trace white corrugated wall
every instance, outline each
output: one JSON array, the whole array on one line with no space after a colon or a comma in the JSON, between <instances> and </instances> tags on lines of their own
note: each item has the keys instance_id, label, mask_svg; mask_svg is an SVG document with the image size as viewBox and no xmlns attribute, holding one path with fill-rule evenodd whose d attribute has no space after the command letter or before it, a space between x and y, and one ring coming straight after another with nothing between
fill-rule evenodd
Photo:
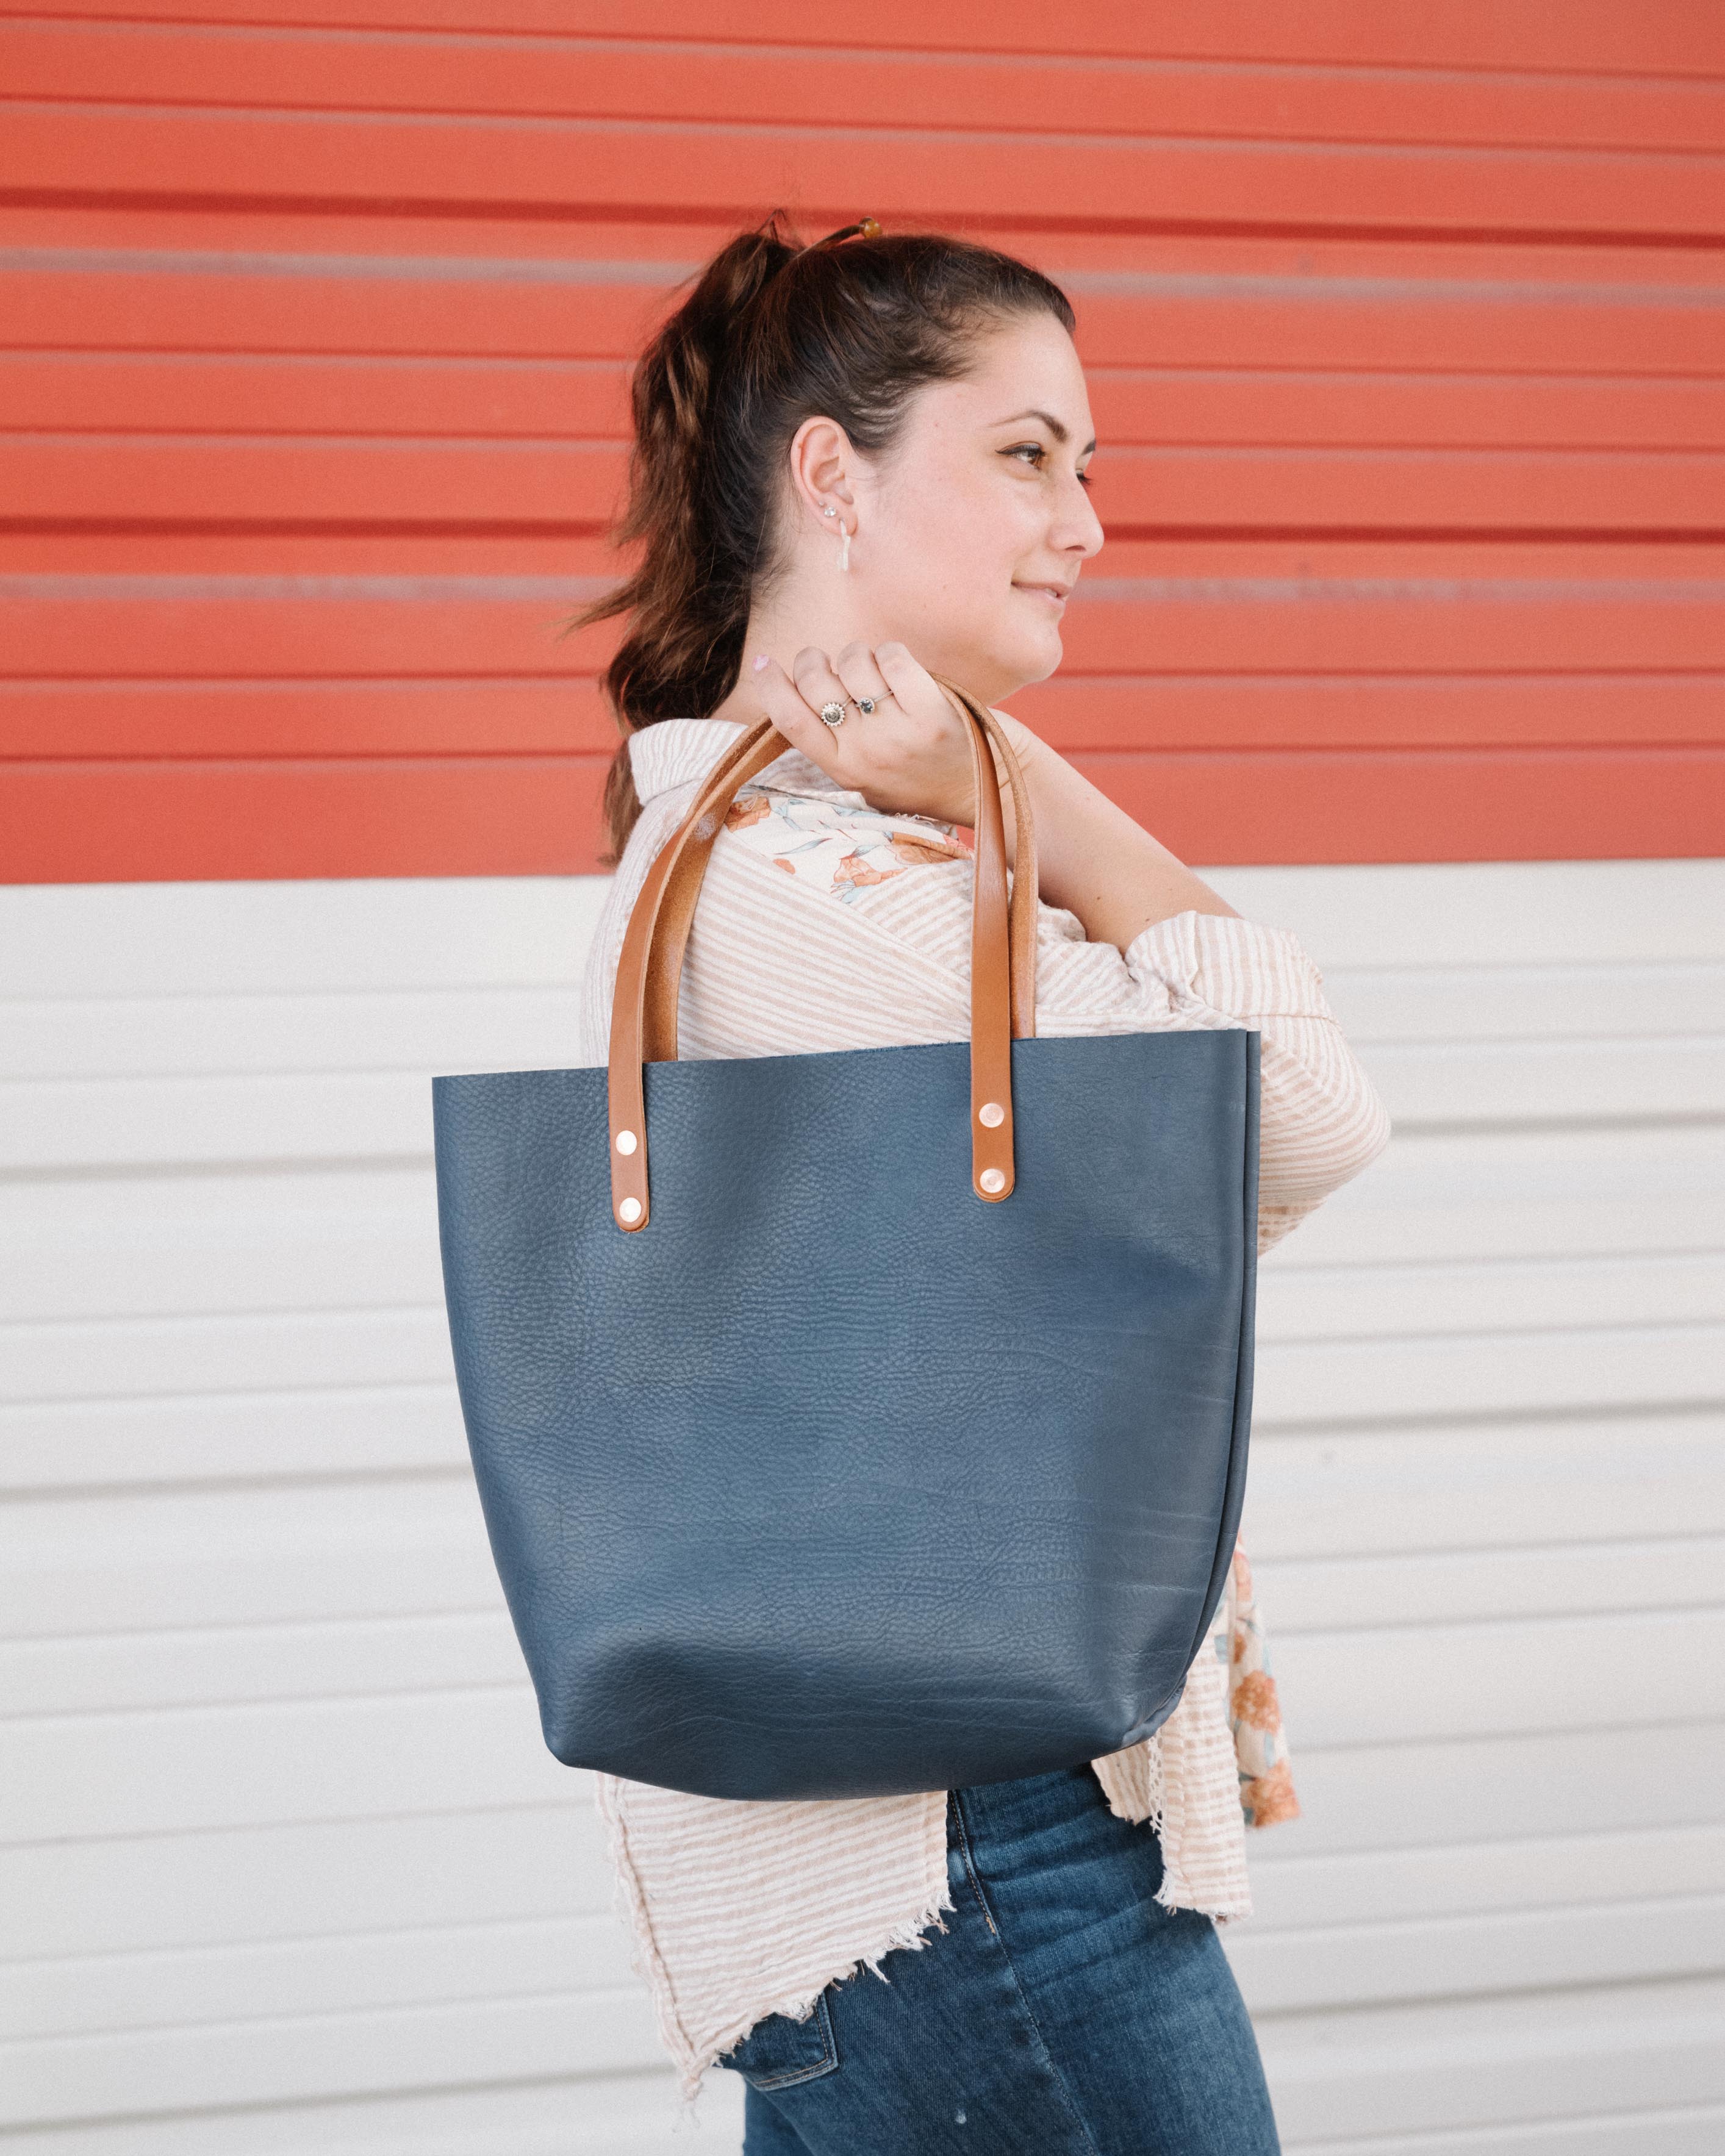
<instances>
[{"instance_id":1,"label":"white corrugated wall","mask_svg":"<svg viewBox=\"0 0 1725 2156\"><path fill-rule=\"evenodd\" d=\"M425 1080L433 1070L565 1061L596 880L20 887L0 891L0 1261L5 1322L0 1767L0 2118L21 2156L598 2156L672 2147L674 2099L617 1919L587 1782L545 1755L469 1485L439 1300ZM1307 1817L1255 1840L1259 1915L1230 1941L1266 2046L1287 2145L1311 2156L1714 2156L1725 2143L1724 1593L1725 864L1680 861L1222 870L1216 880L1242 909L1302 933L1398 1122L1390 1153L1277 1252L1264 1278L1260 1410L1248 1516ZM711 2078L704 2147L735 2148L740 2084Z\"/></svg>"}]
</instances>

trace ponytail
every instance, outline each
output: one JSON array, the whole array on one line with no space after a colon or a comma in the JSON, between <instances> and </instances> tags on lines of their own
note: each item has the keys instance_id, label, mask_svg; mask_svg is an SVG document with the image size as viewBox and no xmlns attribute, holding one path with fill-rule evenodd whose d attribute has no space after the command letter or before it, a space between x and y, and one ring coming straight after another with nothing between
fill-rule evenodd
<instances>
[{"instance_id":1,"label":"ponytail","mask_svg":"<svg viewBox=\"0 0 1725 2156\"><path fill-rule=\"evenodd\" d=\"M625 614L628 629L603 677L607 693L622 726L632 732L665 717L704 715L729 695L741 663L759 535L737 530L742 518L714 515L711 471L716 392L739 345L742 325L762 290L795 254L773 218L763 228L737 236L708 264L690 296L661 327L637 366L630 388L634 434L627 510L616 535L619 543L641 545L643 559L632 577L586 611L581 624ZM614 862L639 811L625 740L608 772L603 804Z\"/></svg>"},{"instance_id":2,"label":"ponytail","mask_svg":"<svg viewBox=\"0 0 1725 2156\"><path fill-rule=\"evenodd\" d=\"M962 375L975 332L1014 313L1050 311L1070 331L1074 315L1060 288L1014 258L937 235L885 238L870 219L808 248L793 247L778 213L722 248L647 347L632 380L633 443L628 503L616 539L643 548L635 573L578 617L577 626L626 616L626 633L603 680L625 735L668 717L707 716L736 686L757 583L773 569L773 527L789 441L807 417L831 417L865 454L886 449L916 386ZM603 808L614 866L640 812L625 738L607 777Z\"/></svg>"}]
</instances>

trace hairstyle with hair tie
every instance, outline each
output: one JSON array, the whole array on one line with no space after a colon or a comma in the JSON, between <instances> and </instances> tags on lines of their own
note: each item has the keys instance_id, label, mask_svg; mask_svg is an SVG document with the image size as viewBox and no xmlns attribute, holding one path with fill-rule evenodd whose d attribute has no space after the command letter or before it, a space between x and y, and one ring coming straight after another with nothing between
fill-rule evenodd
<instances>
[{"instance_id":1,"label":"hairstyle with hair tie","mask_svg":"<svg viewBox=\"0 0 1725 2156\"><path fill-rule=\"evenodd\" d=\"M782 212L721 248L646 348L631 382L634 436L628 503L615 537L643 551L632 575L576 618L574 627L623 616L625 633L603 680L624 735L668 717L709 715L735 687L755 595L779 567L778 516L786 490L788 444L806 418L831 418L863 454L879 458L892 446L912 393L928 383L962 377L978 337L1015 316L1045 312L1071 331L1074 311L1058 285L1014 257L943 234L886 234L871 216L800 248L792 244ZM639 812L625 738L608 775L603 806L614 865Z\"/></svg>"}]
</instances>

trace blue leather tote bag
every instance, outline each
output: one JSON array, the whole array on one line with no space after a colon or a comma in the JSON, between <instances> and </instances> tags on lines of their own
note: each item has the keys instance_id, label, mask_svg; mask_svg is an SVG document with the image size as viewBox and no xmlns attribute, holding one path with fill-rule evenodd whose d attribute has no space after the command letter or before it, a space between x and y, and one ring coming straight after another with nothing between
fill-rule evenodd
<instances>
[{"instance_id":1,"label":"blue leather tote bag","mask_svg":"<svg viewBox=\"0 0 1725 2156\"><path fill-rule=\"evenodd\" d=\"M970 1041L726 1060L676 1060L677 981L707 857L734 793L788 746L764 721L723 757L652 868L631 916L618 971L608 1067L439 1077L434 1102L442 1249L459 1387L491 1543L553 1753L566 1763L718 1799L839 1799L942 1789L1076 1766L1142 1739L1171 1712L1224 1591L1247 1469L1256 1219L1257 1034L1240 1029L1035 1038L1036 876L1029 803L1009 742L987 709L946 682L973 738L978 795ZM1019 848L1009 900L993 747L1014 789Z\"/></svg>"}]
</instances>

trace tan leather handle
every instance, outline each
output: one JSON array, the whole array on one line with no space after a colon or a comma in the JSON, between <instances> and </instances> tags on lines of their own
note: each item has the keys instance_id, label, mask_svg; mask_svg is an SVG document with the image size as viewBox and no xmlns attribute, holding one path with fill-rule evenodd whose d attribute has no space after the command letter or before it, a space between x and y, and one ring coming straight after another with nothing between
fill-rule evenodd
<instances>
[{"instance_id":1,"label":"tan leather handle","mask_svg":"<svg viewBox=\"0 0 1725 2156\"><path fill-rule=\"evenodd\" d=\"M977 808L972 964L972 1121L973 1188L986 1203L1009 1195L1014 1180L1010 1039L1034 1035L1037 889L1034 829L1029 795L1015 753L993 713L955 684L936 677L970 731L975 768ZM643 1072L644 1061L675 1060L677 1004L683 957L711 847L737 791L790 747L768 721L762 720L733 744L704 780L685 820L654 861L630 916L618 968L612 1019L608 1076L613 1212L619 1226L632 1233L646 1225L650 1212ZM998 753L1014 791L1017 841L1009 921L1001 804L991 748Z\"/></svg>"}]
</instances>

